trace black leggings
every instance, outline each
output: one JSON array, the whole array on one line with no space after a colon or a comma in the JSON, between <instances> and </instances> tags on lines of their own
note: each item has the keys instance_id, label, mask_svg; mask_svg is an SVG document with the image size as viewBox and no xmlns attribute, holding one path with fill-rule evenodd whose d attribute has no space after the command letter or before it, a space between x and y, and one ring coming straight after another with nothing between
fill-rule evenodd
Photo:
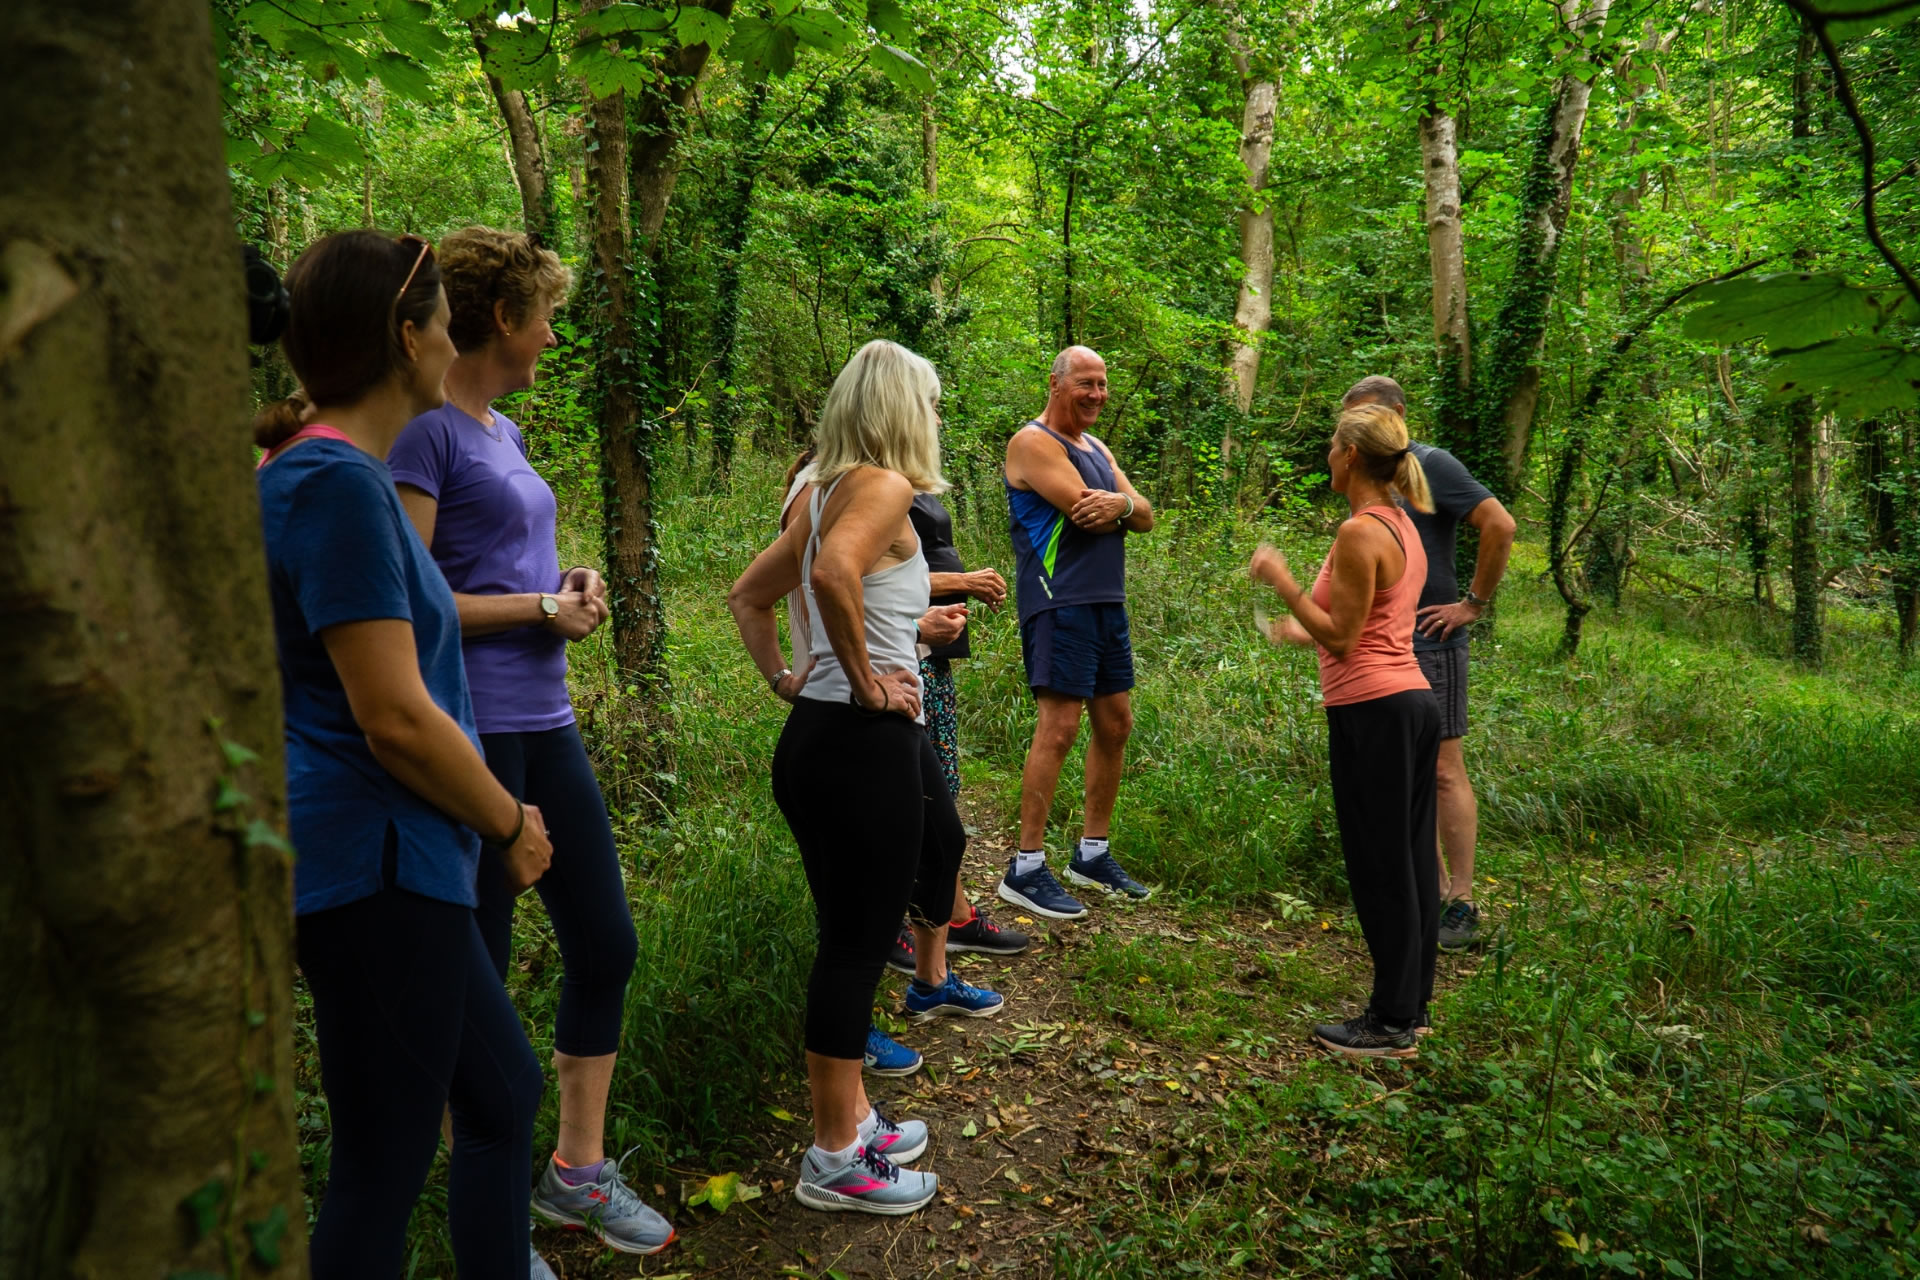
<instances>
[{"instance_id":1,"label":"black leggings","mask_svg":"<svg viewBox=\"0 0 1920 1280\"><path fill-rule=\"evenodd\" d=\"M313 1280L399 1280L408 1222L439 1145L442 1111L450 1104L455 1140L449 1166L448 1208L455 1259L460 1280L527 1280L532 1129L543 1090L542 1073L503 985L487 959L472 909L389 887L372 897L298 918L297 955L310 990L332 1130L328 1185L310 1241Z\"/></svg>"},{"instance_id":2,"label":"black leggings","mask_svg":"<svg viewBox=\"0 0 1920 1280\"><path fill-rule=\"evenodd\" d=\"M797 842L820 923L818 946L809 980L804 1047L814 1053L843 1060L863 1057L875 990L904 912L928 928L947 924L966 836L925 729L895 713L869 714L855 706L800 698L788 716L772 761L773 794Z\"/></svg>"},{"instance_id":3,"label":"black leggings","mask_svg":"<svg viewBox=\"0 0 1920 1280\"><path fill-rule=\"evenodd\" d=\"M1439 917L1435 775L1440 725L1439 710L1432 692L1423 688L1356 703L1327 707L1331 783L1352 900L1375 967L1371 1009L1381 1020L1399 1027L1410 1023L1430 1002L1433 988Z\"/></svg>"},{"instance_id":4,"label":"black leggings","mask_svg":"<svg viewBox=\"0 0 1920 1280\"><path fill-rule=\"evenodd\" d=\"M554 848L550 867L534 886L548 912L563 961L564 973L553 1039L554 1050L571 1056L596 1057L615 1053L619 1046L626 987L635 962L637 943L606 805L575 725L550 730L482 735L482 743L489 770L515 798L539 807ZM483 849L478 879L478 921L493 966L504 980L509 962L515 897L508 885L499 855Z\"/></svg>"}]
</instances>

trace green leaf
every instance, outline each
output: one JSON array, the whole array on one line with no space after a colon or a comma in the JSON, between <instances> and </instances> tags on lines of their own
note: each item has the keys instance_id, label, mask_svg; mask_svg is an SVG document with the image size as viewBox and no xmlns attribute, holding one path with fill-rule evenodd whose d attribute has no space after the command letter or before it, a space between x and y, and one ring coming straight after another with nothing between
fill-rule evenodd
<instances>
[{"instance_id":1,"label":"green leaf","mask_svg":"<svg viewBox=\"0 0 1920 1280\"><path fill-rule=\"evenodd\" d=\"M214 812L218 813L227 812L251 802L251 797L237 787L232 777L222 776L217 782L217 793L213 803Z\"/></svg>"},{"instance_id":2,"label":"green leaf","mask_svg":"<svg viewBox=\"0 0 1920 1280\"><path fill-rule=\"evenodd\" d=\"M620 91L638 92L653 82L655 74L650 65L639 57L631 56L623 49L615 49L604 43L595 43L576 49L569 63L571 69L584 78L591 93L598 98Z\"/></svg>"},{"instance_id":3,"label":"green leaf","mask_svg":"<svg viewBox=\"0 0 1920 1280\"><path fill-rule=\"evenodd\" d=\"M730 1172L711 1176L698 1192L689 1198L688 1203L694 1205L705 1203L719 1213L725 1213L735 1202L747 1202L761 1197L764 1193L760 1187L751 1185L742 1185L738 1173Z\"/></svg>"},{"instance_id":4,"label":"green leaf","mask_svg":"<svg viewBox=\"0 0 1920 1280\"><path fill-rule=\"evenodd\" d=\"M1773 395L1787 399L1811 394L1858 417L1882 411L1920 407L1920 351L1863 334L1836 338L1801 350L1782 353L1762 375Z\"/></svg>"},{"instance_id":5,"label":"green leaf","mask_svg":"<svg viewBox=\"0 0 1920 1280\"><path fill-rule=\"evenodd\" d=\"M424 66L400 53L389 51L376 56L372 64L372 73L386 89L398 96L422 103L431 103L437 99L431 75Z\"/></svg>"},{"instance_id":6,"label":"green leaf","mask_svg":"<svg viewBox=\"0 0 1920 1280\"><path fill-rule=\"evenodd\" d=\"M683 47L690 48L704 44L716 49L724 45L730 32L730 25L724 17L705 8L683 6L675 21L676 38Z\"/></svg>"},{"instance_id":7,"label":"green leaf","mask_svg":"<svg viewBox=\"0 0 1920 1280\"><path fill-rule=\"evenodd\" d=\"M289 842L276 831L272 825L262 818L255 818L248 823L244 833L245 846L249 848L268 847L291 857L295 852Z\"/></svg>"},{"instance_id":8,"label":"green leaf","mask_svg":"<svg viewBox=\"0 0 1920 1280\"><path fill-rule=\"evenodd\" d=\"M559 56L545 26L540 23L523 19L516 26L489 32L487 37L488 55L485 60L485 68L507 87L525 90L558 81L560 71Z\"/></svg>"},{"instance_id":9,"label":"green leaf","mask_svg":"<svg viewBox=\"0 0 1920 1280\"><path fill-rule=\"evenodd\" d=\"M1891 29L1920 16L1920 0L1914 0L1896 11L1864 20L1847 20L1847 15L1881 9L1887 5L1888 0L1819 0L1813 7L1820 16L1829 19L1828 31L1835 39L1847 39L1869 34L1877 30Z\"/></svg>"},{"instance_id":10,"label":"green leaf","mask_svg":"<svg viewBox=\"0 0 1920 1280\"><path fill-rule=\"evenodd\" d=\"M775 25L757 17L745 16L733 19L731 37L723 55L739 67L744 77L751 82L785 75L792 68L797 37L791 27Z\"/></svg>"},{"instance_id":11,"label":"green leaf","mask_svg":"<svg viewBox=\"0 0 1920 1280\"><path fill-rule=\"evenodd\" d=\"M358 163L365 157L359 135L354 129L324 114L310 115L298 134L290 136L290 140L307 156L335 168Z\"/></svg>"},{"instance_id":12,"label":"green leaf","mask_svg":"<svg viewBox=\"0 0 1920 1280\"><path fill-rule=\"evenodd\" d=\"M229 766L236 769L257 762L259 758L257 754L240 743L225 739L221 739L219 744L224 757Z\"/></svg>"},{"instance_id":13,"label":"green leaf","mask_svg":"<svg viewBox=\"0 0 1920 1280\"><path fill-rule=\"evenodd\" d=\"M271 1268L279 1266L282 1260L281 1245L289 1229L288 1215L284 1205L275 1204L263 1220L246 1222L245 1226L254 1260L264 1267Z\"/></svg>"},{"instance_id":14,"label":"green leaf","mask_svg":"<svg viewBox=\"0 0 1920 1280\"><path fill-rule=\"evenodd\" d=\"M395 50L416 60L430 64L438 60L447 50L449 43L446 35L434 18L431 4L423 0L378 0L377 10L380 16L380 31Z\"/></svg>"},{"instance_id":15,"label":"green leaf","mask_svg":"<svg viewBox=\"0 0 1920 1280\"><path fill-rule=\"evenodd\" d=\"M672 14L630 3L615 3L600 9L581 14L577 21L579 30L605 37L634 36L644 43L660 43L675 30Z\"/></svg>"},{"instance_id":16,"label":"green leaf","mask_svg":"<svg viewBox=\"0 0 1920 1280\"><path fill-rule=\"evenodd\" d=\"M935 90L931 72L919 59L892 45L876 42L870 50L870 59L899 87L908 93L929 94Z\"/></svg>"},{"instance_id":17,"label":"green leaf","mask_svg":"<svg viewBox=\"0 0 1920 1280\"><path fill-rule=\"evenodd\" d=\"M961 1136L967 1138L972 1138L977 1136L979 1132L978 1124L971 1118L969 1118L961 1131Z\"/></svg>"},{"instance_id":18,"label":"green leaf","mask_svg":"<svg viewBox=\"0 0 1920 1280\"><path fill-rule=\"evenodd\" d=\"M182 1199L179 1206L188 1217L192 1234L192 1240L196 1242L211 1233L218 1224L220 1208L226 1198L226 1183L220 1177L214 1177Z\"/></svg>"},{"instance_id":19,"label":"green leaf","mask_svg":"<svg viewBox=\"0 0 1920 1280\"><path fill-rule=\"evenodd\" d=\"M795 1121L795 1116L784 1108L776 1107L769 1107L768 1112L773 1118L785 1122L791 1123Z\"/></svg>"},{"instance_id":20,"label":"green leaf","mask_svg":"<svg viewBox=\"0 0 1920 1280\"><path fill-rule=\"evenodd\" d=\"M854 44L857 34L852 25L830 10L819 7L806 7L790 18L788 23L801 42L834 55L843 53Z\"/></svg>"},{"instance_id":21,"label":"green leaf","mask_svg":"<svg viewBox=\"0 0 1920 1280\"><path fill-rule=\"evenodd\" d=\"M1859 327L1878 327L1886 312L1876 292L1852 286L1838 276L1807 273L1780 273L1726 281L1696 290L1695 298L1707 304L1687 315L1682 331L1689 337L1727 343L1761 337L1774 349L1807 346Z\"/></svg>"},{"instance_id":22,"label":"green leaf","mask_svg":"<svg viewBox=\"0 0 1920 1280\"><path fill-rule=\"evenodd\" d=\"M868 24L895 44L904 46L914 43L916 34L898 0L869 0L867 11Z\"/></svg>"}]
</instances>

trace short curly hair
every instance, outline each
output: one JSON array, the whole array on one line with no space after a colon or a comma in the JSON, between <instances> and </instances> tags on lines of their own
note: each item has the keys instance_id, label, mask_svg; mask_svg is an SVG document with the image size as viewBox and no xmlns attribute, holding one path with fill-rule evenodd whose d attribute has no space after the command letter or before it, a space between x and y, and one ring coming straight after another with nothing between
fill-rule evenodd
<instances>
[{"instance_id":1,"label":"short curly hair","mask_svg":"<svg viewBox=\"0 0 1920 1280\"><path fill-rule=\"evenodd\" d=\"M495 334L494 303L504 303L508 324L519 325L542 306L560 306L572 284L572 274L555 253L526 234L483 227L469 227L447 234L435 248L450 309L449 335L457 350L466 355L483 349Z\"/></svg>"}]
</instances>

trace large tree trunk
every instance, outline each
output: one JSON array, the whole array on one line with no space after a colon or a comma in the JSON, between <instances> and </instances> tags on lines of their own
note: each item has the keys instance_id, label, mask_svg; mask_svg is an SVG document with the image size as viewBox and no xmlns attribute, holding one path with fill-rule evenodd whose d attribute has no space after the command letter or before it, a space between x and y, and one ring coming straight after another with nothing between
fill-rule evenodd
<instances>
[{"instance_id":1,"label":"large tree trunk","mask_svg":"<svg viewBox=\"0 0 1920 1280\"><path fill-rule=\"evenodd\" d=\"M504 122L510 142L512 164L523 207L524 230L550 242L555 215L555 210L539 130L524 93L504 86L497 76L486 71L486 78ZM474 18L470 23L476 50L481 57L483 72L488 51L487 38L491 25L486 19Z\"/></svg>"},{"instance_id":2,"label":"large tree trunk","mask_svg":"<svg viewBox=\"0 0 1920 1280\"><path fill-rule=\"evenodd\" d=\"M742 123L742 143L722 217L722 246L717 283L714 328L715 397L712 424L712 457L715 480L723 484L729 475L735 449L735 426L739 410L737 389L733 386L738 370L737 343L740 307L741 259L748 236L754 188L763 154L756 130L768 96L766 80L752 85Z\"/></svg>"},{"instance_id":3,"label":"large tree trunk","mask_svg":"<svg viewBox=\"0 0 1920 1280\"><path fill-rule=\"evenodd\" d=\"M1277 106L1277 79L1256 74L1247 51L1238 39L1229 34L1230 53L1244 89L1243 117L1239 151L1247 182L1247 201L1238 213L1240 252L1243 274L1234 317L1235 336L1231 343L1231 377L1236 409L1243 418L1250 412L1259 372L1262 339L1271 327L1271 290L1273 274L1273 211L1266 192ZM1220 443L1222 462L1229 460L1234 444L1231 425Z\"/></svg>"},{"instance_id":4,"label":"large tree trunk","mask_svg":"<svg viewBox=\"0 0 1920 1280\"><path fill-rule=\"evenodd\" d=\"M1795 661L1807 667L1817 666L1821 658L1822 640L1820 615L1821 573L1818 539L1819 488L1815 476L1817 416L1813 399L1806 396L1787 405L1790 482L1790 572L1794 594L1791 627L1791 649ZM1811 86L1814 37L1802 20L1796 51L1792 98L1791 134L1796 152L1803 152L1805 140L1812 135ZM1794 251L1795 260L1804 264L1812 258L1811 251L1803 247Z\"/></svg>"},{"instance_id":5,"label":"large tree trunk","mask_svg":"<svg viewBox=\"0 0 1920 1280\"><path fill-rule=\"evenodd\" d=\"M1473 368L1466 282L1456 121L1452 115L1435 110L1422 117L1420 130L1425 186L1434 340L1440 383L1436 417L1442 438L1450 447L1462 448L1467 431L1467 404Z\"/></svg>"},{"instance_id":6,"label":"large tree trunk","mask_svg":"<svg viewBox=\"0 0 1920 1280\"><path fill-rule=\"evenodd\" d=\"M658 257L658 240L681 168L680 142L683 135L685 113L705 74L712 50L705 44L676 48L656 64L660 77L654 89L641 99L631 124L634 141L630 158L636 229L649 252ZM700 0L700 6L724 18L730 16L734 0Z\"/></svg>"},{"instance_id":7,"label":"large tree trunk","mask_svg":"<svg viewBox=\"0 0 1920 1280\"><path fill-rule=\"evenodd\" d=\"M1570 73L1561 76L1535 135L1529 166L1521 188L1522 205L1515 240L1514 261L1502 305L1486 348L1478 354L1473 464L1481 479L1505 501L1514 497L1525 464L1540 384L1539 359L1544 342L1549 307L1556 279L1558 252L1569 212L1576 166L1591 93L1590 82ZM1576 32L1604 24L1612 0L1588 0L1568 21Z\"/></svg>"},{"instance_id":8,"label":"large tree trunk","mask_svg":"<svg viewBox=\"0 0 1920 1280\"><path fill-rule=\"evenodd\" d=\"M937 106L937 93L929 93L923 96L921 104L921 129L923 193L929 204L937 201L939 185ZM930 290L936 303L936 313L945 296L944 282L941 273L935 272L930 281Z\"/></svg>"},{"instance_id":9,"label":"large tree trunk","mask_svg":"<svg viewBox=\"0 0 1920 1280\"><path fill-rule=\"evenodd\" d=\"M599 337L596 364L601 402L600 444L603 527L615 658L621 686L633 688L641 742L634 745L641 768L614 787L616 804L635 797L621 794L630 783L661 809L667 802L673 757L664 611L659 592L658 534L653 505L655 423L646 411L644 378L652 356L641 344L636 316L635 277L628 200L628 124L625 94L617 92L589 103L586 167L590 196L590 244L596 279L594 309Z\"/></svg>"},{"instance_id":10,"label":"large tree trunk","mask_svg":"<svg viewBox=\"0 0 1920 1280\"><path fill-rule=\"evenodd\" d=\"M304 1207L293 1125L291 863L278 836L284 805L280 708L258 512L247 441L243 289L231 219L208 6L198 0L19 0L0 48L0 96L9 125L0 139L0 500L0 716L10 728L0 791L9 830L0 866L0 1276L34 1278L258 1274L246 1258L271 1255L276 1277L305 1276Z\"/></svg>"}]
</instances>

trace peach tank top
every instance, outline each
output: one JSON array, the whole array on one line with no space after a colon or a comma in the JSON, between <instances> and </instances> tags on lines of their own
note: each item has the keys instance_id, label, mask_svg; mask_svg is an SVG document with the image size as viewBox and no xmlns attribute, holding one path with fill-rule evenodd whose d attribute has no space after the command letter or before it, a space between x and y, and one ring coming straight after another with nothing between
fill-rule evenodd
<instances>
[{"instance_id":1,"label":"peach tank top","mask_svg":"<svg viewBox=\"0 0 1920 1280\"><path fill-rule=\"evenodd\" d=\"M1410 690L1430 688L1414 656L1412 642L1417 602L1426 579L1427 559L1418 534L1409 517L1399 507L1382 505L1363 509L1358 515L1380 519L1397 535L1406 558L1405 570L1393 586L1376 592L1357 641L1345 658L1334 659L1325 648L1318 645L1324 705L1335 706L1367 701ZM1331 550L1309 595L1323 609L1329 609L1331 593Z\"/></svg>"}]
</instances>

